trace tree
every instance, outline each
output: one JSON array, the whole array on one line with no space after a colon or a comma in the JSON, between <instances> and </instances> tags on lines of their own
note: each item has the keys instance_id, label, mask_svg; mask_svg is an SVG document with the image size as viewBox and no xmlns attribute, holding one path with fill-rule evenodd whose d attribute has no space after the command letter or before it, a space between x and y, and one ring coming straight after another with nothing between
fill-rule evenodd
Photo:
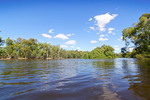
<instances>
[{"instance_id":1,"label":"tree","mask_svg":"<svg viewBox=\"0 0 150 100\"><path fill-rule=\"evenodd\" d=\"M5 41L1 39L3 38L0 37L0 46L2 46ZM1 33L1 29L0 31Z\"/></svg>"},{"instance_id":2,"label":"tree","mask_svg":"<svg viewBox=\"0 0 150 100\"><path fill-rule=\"evenodd\" d=\"M109 58L113 58L115 57L114 50L111 46L105 45L100 46L102 47L98 47L90 52L86 51L70 50L66 50L59 47L61 46L57 45L58 46L47 44L49 43L40 43L35 39L31 38L27 40L27 39L18 38L15 40L13 40L9 38L7 38L5 44L6 42L6 47L3 49L0 48L0 58L7 58L5 57L14 58L25 58L30 59L37 58L44 59L48 58L55 59L61 59L66 58L64 59L73 58L94 59L100 59Z\"/></svg>"},{"instance_id":3,"label":"tree","mask_svg":"<svg viewBox=\"0 0 150 100\"><path fill-rule=\"evenodd\" d=\"M115 58L115 55L114 50L111 46L107 45L103 45L100 47L98 47L91 51L90 56L91 59L100 59L111 58Z\"/></svg>"},{"instance_id":4,"label":"tree","mask_svg":"<svg viewBox=\"0 0 150 100\"><path fill-rule=\"evenodd\" d=\"M1 36L0 39L0 45L1 47L4 43L4 40L2 40Z\"/></svg>"},{"instance_id":5,"label":"tree","mask_svg":"<svg viewBox=\"0 0 150 100\"><path fill-rule=\"evenodd\" d=\"M136 51L136 54L145 54L145 53L149 54L150 50L150 14L148 13L143 14L139 19L139 21L136 25L136 23L131 27L125 28L122 33L123 33L122 36L123 34L123 39L125 42L127 48L131 43L133 43ZM124 52L123 50L122 52Z\"/></svg>"},{"instance_id":6,"label":"tree","mask_svg":"<svg viewBox=\"0 0 150 100\"><path fill-rule=\"evenodd\" d=\"M2 47L0 47L0 58L3 57L3 58L7 55L4 53L6 53L4 48ZM2 46L3 45L5 41L1 39L3 38L0 37L0 46ZM0 32L1 32L1 31L0 30Z\"/></svg>"},{"instance_id":7,"label":"tree","mask_svg":"<svg viewBox=\"0 0 150 100\"><path fill-rule=\"evenodd\" d=\"M13 50L15 50L14 45L14 41L8 37L8 39L7 37L5 44L6 42L6 52L9 58L13 58L15 56L13 55L17 55L13 53L17 53Z\"/></svg>"}]
</instances>

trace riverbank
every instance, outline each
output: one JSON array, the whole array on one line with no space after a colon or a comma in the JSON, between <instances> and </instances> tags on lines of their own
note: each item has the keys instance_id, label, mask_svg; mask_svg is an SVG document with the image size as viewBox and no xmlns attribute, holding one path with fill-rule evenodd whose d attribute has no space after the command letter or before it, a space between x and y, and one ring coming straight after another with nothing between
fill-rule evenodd
<instances>
[{"instance_id":1,"label":"riverbank","mask_svg":"<svg viewBox=\"0 0 150 100\"><path fill-rule=\"evenodd\" d=\"M0 58L0 60L14 60L14 59L18 60L22 60L35 59L42 59L51 60L64 59L66 58L59 58L55 59L49 58Z\"/></svg>"}]
</instances>

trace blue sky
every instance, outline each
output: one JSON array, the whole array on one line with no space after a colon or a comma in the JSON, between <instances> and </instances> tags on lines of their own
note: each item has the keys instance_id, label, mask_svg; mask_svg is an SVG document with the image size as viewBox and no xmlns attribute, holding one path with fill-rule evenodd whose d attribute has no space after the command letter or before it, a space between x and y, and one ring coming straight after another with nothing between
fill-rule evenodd
<instances>
[{"instance_id":1,"label":"blue sky","mask_svg":"<svg viewBox=\"0 0 150 100\"><path fill-rule=\"evenodd\" d=\"M0 29L1 31L0 36L4 39L8 38L15 39L19 37L27 39L32 38L36 38L39 42L43 42L50 43L53 45L59 45L63 48L69 50L76 50L76 49L85 51L89 51L93 49L98 46L100 46L104 44L109 45L115 48L115 52L120 52L120 48L124 46L124 41L121 41L122 31L125 28L131 26L134 22L138 22L138 18L144 13L150 13L150 0L0 0Z\"/></svg>"}]
</instances>

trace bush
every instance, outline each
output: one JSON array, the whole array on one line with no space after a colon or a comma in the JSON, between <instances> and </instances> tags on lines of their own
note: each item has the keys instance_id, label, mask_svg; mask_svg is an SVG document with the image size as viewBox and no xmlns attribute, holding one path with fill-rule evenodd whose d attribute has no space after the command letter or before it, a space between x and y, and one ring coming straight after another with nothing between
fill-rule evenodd
<instances>
[{"instance_id":1,"label":"bush","mask_svg":"<svg viewBox=\"0 0 150 100\"><path fill-rule=\"evenodd\" d=\"M135 57L139 59L140 59L144 58L142 54L136 54L136 56Z\"/></svg>"}]
</instances>

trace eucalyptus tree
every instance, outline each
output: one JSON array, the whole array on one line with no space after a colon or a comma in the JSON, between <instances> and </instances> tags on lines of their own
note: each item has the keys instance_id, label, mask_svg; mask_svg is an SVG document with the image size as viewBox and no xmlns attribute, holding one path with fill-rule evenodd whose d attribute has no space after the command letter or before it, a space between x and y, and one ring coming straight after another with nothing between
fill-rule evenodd
<instances>
[{"instance_id":1,"label":"eucalyptus tree","mask_svg":"<svg viewBox=\"0 0 150 100\"><path fill-rule=\"evenodd\" d=\"M14 46L14 41L8 37L8 39L7 37L5 44L6 42L6 50L7 56L10 58L12 58L16 55L15 52L16 54Z\"/></svg>"},{"instance_id":2,"label":"eucalyptus tree","mask_svg":"<svg viewBox=\"0 0 150 100\"><path fill-rule=\"evenodd\" d=\"M2 47L0 47L0 59L2 57L6 57L6 54L4 53L6 53L4 48ZM2 46L3 45L5 41L0 37L0 46ZM0 31L1 33L1 29Z\"/></svg>"},{"instance_id":3,"label":"eucalyptus tree","mask_svg":"<svg viewBox=\"0 0 150 100\"><path fill-rule=\"evenodd\" d=\"M60 54L59 56L60 50L60 46L59 45L55 46L53 44L51 51L51 58L53 59L60 58Z\"/></svg>"},{"instance_id":4,"label":"eucalyptus tree","mask_svg":"<svg viewBox=\"0 0 150 100\"><path fill-rule=\"evenodd\" d=\"M90 54L90 59L102 59L111 58L115 58L115 55L114 50L111 46L107 45L103 45L100 47L98 47L91 51Z\"/></svg>"},{"instance_id":5,"label":"eucalyptus tree","mask_svg":"<svg viewBox=\"0 0 150 100\"><path fill-rule=\"evenodd\" d=\"M86 51L70 50L61 49L59 45L51 45L47 43L40 43L35 39L32 38L28 39L17 38L16 40L13 40L9 38L7 38L5 44L6 42L6 46L4 50L3 54L4 55L10 58L28 58L26 59L33 58L43 58L41 59L49 58L49 57L53 59L58 59L63 58L67 59L68 58L74 58L95 59L112 58L114 58L114 49L111 47L107 45L104 45L100 47L95 48L95 49L90 52ZM2 56L2 52L0 50L0 57L3 57L5 56Z\"/></svg>"},{"instance_id":6,"label":"eucalyptus tree","mask_svg":"<svg viewBox=\"0 0 150 100\"><path fill-rule=\"evenodd\" d=\"M123 34L122 33L123 37L124 42L125 40L126 47L124 48L122 48L122 52L123 52L127 49L132 42L134 45L134 49L135 47L136 54L146 53L149 54L150 52L150 14L148 13L143 14L139 19L139 22L138 23L134 23L132 27L125 28L122 32Z\"/></svg>"},{"instance_id":7,"label":"eucalyptus tree","mask_svg":"<svg viewBox=\"0 0 150 100\"><path fill-rule=\"evenodd\" d=\"M0 45L1 47L4 43L4 40L2 40L1 36L0 39Z\"/></svg>"}]
</instances>

